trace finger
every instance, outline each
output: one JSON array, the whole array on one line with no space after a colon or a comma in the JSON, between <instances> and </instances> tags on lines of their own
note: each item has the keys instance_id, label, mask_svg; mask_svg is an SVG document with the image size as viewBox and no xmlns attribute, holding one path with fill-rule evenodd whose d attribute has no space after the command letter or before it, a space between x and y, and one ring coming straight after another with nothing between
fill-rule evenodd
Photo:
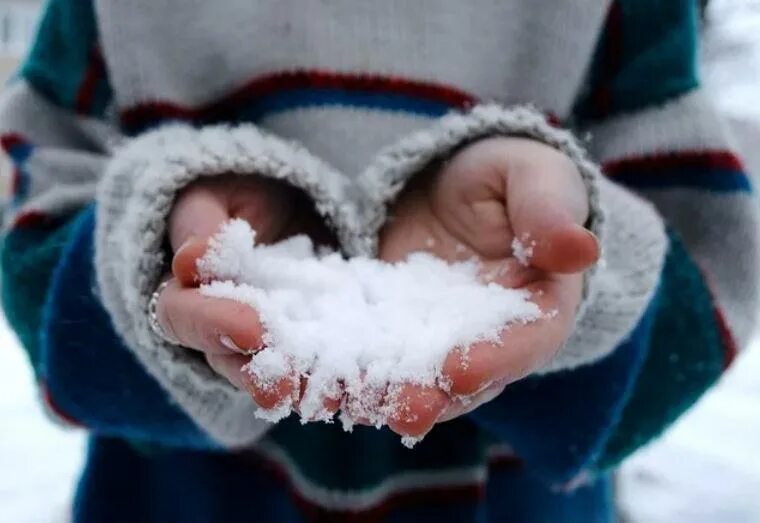
<instances>
[{"instance_id":1,"label":"finger","mask_svg":"<svg viewBox=\"0 0 760 523\"><path fill-rule=\"evenodd\" d=\"M504 329L497 340L478 342L464 349L458 349L450 352L445 361L442 372L443 381L450 385L449 391L452 396L470 396L478 393L498 382L512 383L544 366L555 356L571 329L577 303L573 295L579 296L582 277L576 276L560 276L561 280L545 285L527 287L534 292L533 299L544 313L543 317L531 323L511 325Z\"/></svg>"},{"instance_id":2,"label":"finger","mask_svg":"<svg viewBox=\"0 0 760 523\"><path fill-rule=\"evenodd\" d=\"M436 386L425 386L410 384L403 384L390 387L386 404L390 411L387 422L390 429L400 435L414 438L423 436L428 433L450 405L451 401L446 393Z\"/></svg>"},{"instance_id":3,"label":"finger","mask_svg":"<svg viewBox=\"0 0 760 523\"><path fill-rule=\"evenodd\" d=\"M583 226L588 216L588 201L587 190L575 165L563 154L540 144L531 145L523 144L522 148L512 154L521 155L519 159L512 158L507 174L507 197L509 217L515 236L530 253L530 264L546 271L565 273L580 272L592 264L599 258L599 247L597 238ZM540 147L528 160L523 157L530 154L532 147Z\"/></svg>"},{"instance_id":4,"label":"finger","mask_svg":"<svg viewBox=\"0 0 760 523\"><path fill-rule=\"evenodd\" d=\"M224 198L211 186L196 184L189 188L179 196L173 208L169 219L168 228L169 240L175 255L172 264L172 271L183 285L190 285L197 281L196 264L197 259L204 254L208 238L217 232L222 224L229 220L228 205Z\"/></svg>"},{"instance_id":5,"label":"finger","mask_svg":"<svg viewBox=\"0 0 760 523\"><path fill-rule=\"evenodd\" d=\"M527 249L527 257L524 261L534 267L551 272L570 274L580 272L587 269L599 259L600 253L599 240L591 231L579 225L567 222L563 224L559 223L552 224L548 223L540 224L534 221L532 225L526 225L521 229L530 232L524 232L516 237L520 243L519 249Z\"/></svg>"},{"instance_id":6,"label":"finger","mask_svg":"<svg viewBox=\"0 0 760 523\"><path fill-rule=\"evenodd\" d=\"M250 375L243 368L250 360L249 356L234 354L206 354L205 357L208 364L216 373L226 378L232 385L241 390L248 391L251 383Z\"/></svg>"},{"instance_id":7,"label":"finger","mask_svg":"<svg viewBox=\"0 0 760 523\"><path fill-rule=\"evenodd\" d=\"M300 380L298 375L293 371L280 378L269 381L265 381L257 378L254 372L247 371L248 373L246 383L246 387L256 403L264 410L271 410L281 406L286 403L293 405L297 403L300 389Z\"/></svg>"},{"instance_id":8,"label":"finger","mask_svg":"<svg viewBox=\"0 0 760 523\"><path fill-rule=\"evenodd\" d=\"M451 401L451 404L441 416L438 421L439 424L457 418L474 410L480 406L493 400L503 392L507 384L506 380L501 380L488 387L472 396L461 397Z\"/></svg>"},{"instance_id":9,"label":"finger","mask_svg":"<svg viewBox=\"0 0 760 523\"><path fill-rule=\"evenodd\" d=\"M168 226L169 238L172 249L176 252L186 240L192 237L208 237L212 235L218 230L219 226L230 218L227 201L212 185L197 184L191 186L179 195L173 207Z\"/></svg>"},{"instance_id":10,"label":"finger","mask_svg":"<svg viewBox=\"0 0 760 523\"><path fill-rule=\"evenodd\" d=\"M360 383L347 384L345 392L345 401L343 405L346 416L355 424L379 427L387 423L387 414L385 406L385 401L387 397L388 387L387 383L369 383L363 379Z\"/></svg>"},{"instance_id":11,"label":"finger","mask_svg":"<svg viewBox=\"0 0 760 523\"><path fill-rule=\"evenodd\" d=\"M343 397L343 386L337 381L332 384L332 386L324 387L320 386L318 391L309 390L309 378L306 376L301 376L300 381L300 390L298 399L294 406L294 408L304 420L311 421L324 420L328 420L332 419L339 409L341 405ZM315 401L308 396L316 395ZM317 405L312 404L316 401ZM303 402L306 397L306 403Z\"/></svg>"},{"instance_id":12,"label":"finger","mask_svg":"<svg viewBox=\"0 0 760 523\"><path fill-rule=\"evenodd\" d=\"M204 256L208 247L208 237L191 236L185 241L174 254L171 270L173 274L182 285L186 287L190 287L195 286L201 282L201 279L197 268L198 260Z\"/></svg>"},{"instance_id":13,"label":"finger","mask_svg":"<svg viewBox=\"0 0 760 523\"><path fill-rule=\"evenodd\" d=\"M165 332L176 339L184 346L212 354L247 353L259 349L262 345L263 328L256 311L251 307L229 300L209 297L201 295L198 289L180 287L176 280L172 280L162 292L157 305L157 314L159 323Z\"/></svg>"}]
</instances>

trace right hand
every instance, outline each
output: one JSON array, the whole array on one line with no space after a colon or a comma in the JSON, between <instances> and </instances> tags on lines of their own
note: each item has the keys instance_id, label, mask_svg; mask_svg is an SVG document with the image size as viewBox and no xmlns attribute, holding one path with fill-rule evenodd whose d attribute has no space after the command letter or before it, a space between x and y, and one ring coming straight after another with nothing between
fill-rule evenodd
<instances>
[{"instance_id":1,"label":"right hand","mask_svg":"<svg viewBox=\"0 0 760 523\"><path fill-rule=\"evenodd\" d=\"M170 282L161 294L157 307L158 320L165 332L178 340L183 347L201 352L211 368L235 386L250 393L257 404L264 409L272 409L289 396L297 406L301 388L299 379L294 376L266 389L260 388L242 367L250 361L250 355L262 347L263 330L257 312L249 306L229 300L203 296L198 288L201 282L196 269L198 259L205 254L209 239L231 218L245 219L257 233L256 242L273 243L297 234L308 234L318 245L335 243L328 230L305 195L284 183L253 176L226 175L193 182L179 194L168 219L168 236L173 253L172 275L165 275ZM338 399L324 406L334 412L340 406Z\"/></svg>"},{"instance_id":2,"label":"right hand","mask_svg":"<svg viewBox=\"0 0 760 523\"><path fill-rule=\"evenodd\" d=\"M551 146L531 139L515 137L492 137L467 145L447 161L419 174L400 195L391 208L391 217L380 232L379 258L392 263L404 259L412 252L426 251L450 263L475 258L481 263L484 273L493 275L488 281L510 288L528 289L532 301L548 314L529 324L514 324L502 330L497 339L473 343L466 350L452 349L443 363L439 384L429 386L407 383L388 388L388 396L377 398L380 405L400 405L388 418L388 427L403 436L420 437L429 431L435 423L456 418L499 395L506 386L544 367L555 355L572 332L583 291L583 272L598 260L600 251L598 239L584 227L590 211L587 190L578 169L568 156ZM525 265L514 255L511 245L514 238L531 240L532 255ZM349 394L346 400L347 406L360 402Z\"/></svg>"}]
</instances>

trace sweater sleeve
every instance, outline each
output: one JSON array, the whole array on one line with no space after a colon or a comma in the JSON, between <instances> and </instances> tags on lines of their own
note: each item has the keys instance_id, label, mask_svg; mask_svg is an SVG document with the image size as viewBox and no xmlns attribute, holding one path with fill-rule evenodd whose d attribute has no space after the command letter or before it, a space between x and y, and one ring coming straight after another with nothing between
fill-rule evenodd
<instances>
[{"instance_id":1,"label":"sweater sleeve","mask_svg":"<svg viewBox=\"0 0 760 523\"><path fill-rule=\"evenodd\" d=\"M748 343L753 332L758 305L759 207L741 158L733 146L729 132L713 104L710 94L700 85L698 71L698 9L694 2L640 3L627 0L613 3L590 75L589 88L577 107L578 124L591 136L590 151L611 181L651 201L665 221L670 237L666 261L660 283L647 356L619 419L595 466L601 469L614 466L636 449L657 436L714 384Z\"/></svg>"},{"instance_id":2,"label":"sweater sleeve","mask_svg":"<svg viewBox=\"0 0 760 523\"><path fill-rule=\"evenodd\" d=\"M449 115L385 152L383 172L369 173L363 183L373 198L387 205L403 188L407 180L427 165L456 151L462 144L497 134L528 136L557 147L574 160L587 185L591 210L589 226L601 239L602 261L586 275L584 298L574 331L550 367L508 387L500 396L471 413L470 418L510 444L531 469L550 483L571 486L587 475L614 465L664 430L714 382L750 334L757 302L758 212L747 177L706 94L699 87L696 71L697 7L693 1L621 0L612 2L606 24L571 122L575 134L558 130L531 108L481 105L464 114ZM383 217L376 217L374 230L381 226Z\"/></svg>"},{"instance_id":3,"label":"sweater sleeve","mask_svg":"<svg viewBox=\"0 0 760 523\"><path fill-rule=\"evenodd\" d=\"M263 175L286 181L309 194L324 217L344 236L352 221L351 208L337 204L345 199L343 178L297 145L265 134L252 125L194 127L170 124L126 140L110 117L112 100L106 64L100 55L95 17L90 1L49 0L35 43L16 79L0 100L0 132L4 151L14 166L11 197L5 207L2 252L2 303L11 324L28 351L48 409L58 420L84 426L96 432L173 445L196 447L240 447L258 439L270 425L253 417L254 406L248 394L232 387L191 351L165 343L151 332L146 318L147 302L166 268L165 223L176 193L198 177L230 173Z\"/></svg>"},{"instance_id":4,"label":"sweater sleeve","mask_svg":"<svg viewBox=\"0 0 760 523\"><path fill-rule=\"evenodd\" d=\"M590 69L587 88L579 99L575 114L578 134L591 137L587 147L591 159L601 165L607 188L649 202L666 234L661 263L656 268L636 260L635 266L656 276L646 304L609 356L589 365L551 375L536 376L507 389L503 395L474 413L474 417L520 447L548 479L573 485L587 475L615 466L639 447L654 439L697 400L720 376L752 334L758 295L758 209L747 174L707 93L699 85L697 70L698 17L696 4L688 0L669 2L621 0L611 3L607 24ZM618 256L637 256L637 252L626 251L623 242L618 253L606 251L607 268L614 270ZM653 227L640 214L629 216L637 228ZM619 227L611 213L607 227Z\"/></svg>"},{"instance_id":5,"label":"sweater sleeve","mask_svg":"<svg viewBox=\"0 0 760 523\"><path fill-rule=\"evenodd\" d=\"M576 137L568 130L559 129L533 107L480 104L465 113L452 113L440 119L431 127L406 138L380 155L376 170L367 171L361 181L373 212L366 218L366 241L355 242L372 250L385 218L384 211L411 178L433 162L445 159L463 145L482 138L496 135L530 137L561 150L575 163L589 193L590 217L587 226L599 237L604 259L584 275L583 296L576 316L575 329L553 361L530 377L509 385L500 395L468 414L469 418L511 446L533 471L549 483L561 485L570 482L589 465L609 437L631 390L648 350L657 292L665 259L667 240L662 219L649 202L605 178Z\"/></svg>"}]
</instances>

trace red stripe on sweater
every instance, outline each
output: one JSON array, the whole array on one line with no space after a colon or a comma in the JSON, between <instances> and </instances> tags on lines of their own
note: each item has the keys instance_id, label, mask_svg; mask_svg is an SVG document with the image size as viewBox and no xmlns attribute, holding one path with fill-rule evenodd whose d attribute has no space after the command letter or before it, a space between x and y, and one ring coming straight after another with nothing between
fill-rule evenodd
<instances>
[{"instance_id":1,"label":"red stripe on sweater","mask_svg":"<svg viewBox=\"0 0 760 523\"><path fill-rule=\"evenodd\" d=\"M51 216L39 210L31 210L22 212L15 216L11 228L14 229L20 229L41 228L51 226L54 222Z\"/></svg>"},{"instance_id":2,"label":"red stripe on sweater","mask_svg":"<svg viewBox=\"0 0 760 523\"><path fill-rule=\"evenodd\" d=\"M548 111L544 111L545 116L547 123L551 126L555 128L561 128L563 123L561 118L556 114L552 112Z\"/></svg>"},{"instance_id":3,"label":"red stripe on sweater","mask_svg":"<svg viewBox=\"0 0 760 523\"><path fill-rule=\"evenodd\" d=\"M91 50L87 69L78 90L75 103L76 112L80 114L90 114L93 102L98 84L105 77L105 65L99 48L96 46Z\"/></svg>"},{"instance_id":4,"label":"red stripe on sweater","mask_svg":"<svg viewBox=\"0 0 760 523\"><path fill-rule=\"evenodd\" d=\"M0 136L0 147L10 156L13 148L19 145L29 143L24 137L17 133L6 133L1 135Z\"/></svg>"},{"instance_id":5,"label":"red stripe on sweater","mask_svg":"<svg viewBox=\"0 0 760 523\"><path fill-rule=\"evenodd\" d=\"M385 521L390 511L410 505L474 502L481 500L485 493L485 484L481 482L473 483L469 485L429 486L422 486L391 493L373 505L363 510L353 511L322 506L307 498L296 488L286 467L277 461L257 452L245 452L238 455L244 458L252 459L255 464L264 468L274 479L285 487L307 520L316 522L333 521L348 523L369 523ZM518 456L499 454L489 457L487 464L489 471L514 471L523 469L523 462Z\"/></svg>"},{"instance_id":6,"label":"red stripe on sweater","mask_svg":"<svg viewBox=\"0 0 760 523\"><path fill-rule=\"evenodd\" d=\"M643 171L672 170L691 168L698 168L718 170L724 169L726 170L743 171L742 161L734 154L729 151L716 150L706 151L689 150L687 151L671 152L646 156L634 157L608 162L603 165L604 173L614 177L616 173L627 171L632 168Z\"/></svg>"},{"instance_id":7,"label":"red stripe on sweater","mask_svg":"<svg viewBox=\"0 0 760 523\"><path fill-rule=\"evenodd\" d=\"M714 315L724 351L723 367L724 371L730 367L738 354L738 347L734 337L729 327L725 316L720 308L716 304L714 307Z\"/></svg>"},{"instance_id":8,"label":"red stripe on sweater","mask_svg":"<svg viewBox=\"0 0 760 523\"><path fill-rule=\"evenodd\" d=\"M202 106L190 107L167 101L144 102L123 111L121 115L122 122L129 127L157 117L175 119L198 120L213 120L220 117L249 100L269 95L279 91L311 88L316 89L339 89L375 93L384 93L402 95L439 102L454 108L465 108L473 105L477 101L474 96L459 89L430 82L406 79L398 77L313 70L296 70L294 71L278 72L255 78L217 101Z\"/></svg>"},{"instance_id":9,"label":"red stripe on sweater","mask_svg":"<svg viewBox=\"0 0 760 523\"><path fill-rule=\"evenodd\" d=\"M735 359L738 354L738 346L734 336L731 331L724 313L718 303L710 277L708 273L700 266L700 272L710 295L712 301L713 313L723 350L723 370L728 369Z\"/></svg>"},{"instance_id":10,"label":"red stripe on sweater","mask_svg":"<svg viewBox=\"0 0 760 523\"><path fill-rule=\"evenodd\" d=\"M49 411L66 424L73 427L82 428L83 426L79 422L62 411L54 401L44 381L40 381L39 385L43 400Z\"/></svg>"}]
</instances>

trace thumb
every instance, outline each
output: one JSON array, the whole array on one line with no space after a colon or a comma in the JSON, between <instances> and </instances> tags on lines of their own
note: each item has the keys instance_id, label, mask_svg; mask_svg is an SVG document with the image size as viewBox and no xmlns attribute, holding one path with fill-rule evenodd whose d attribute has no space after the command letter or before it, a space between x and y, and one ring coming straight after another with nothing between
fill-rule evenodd
<instances>
[{"instance_id":1,"label":"thumb","mask_svg":"<svg viewBox=\"0 0 760 523\"><path fill-rule=\"evenodd\" d=\"M170 216L168 226L170 243L174 254L172 262L172 272L183 286L191 286L197 284L199 280L196 264L198 259L205 254L209 240L230 217L224 198L209 188L205 187L192 188L181 194L174 206Z\"/></svg>"},{"instance_id":2,"label":"thumb","mask_svg":"<svg viewBox=\"0 0 760 523\"><path fill-rule=\"evenodd\" d=\"M572 273L583 271L598 260L600 253L599 242L596 236L583 226L588 214L588 200L586 188L575 166L559 152L557 157L551 156L537 165L527 166L508 174L507 192L508 214L515 236L530 252L530 265L549 272Z\"/></svg>"}]
</instances>

